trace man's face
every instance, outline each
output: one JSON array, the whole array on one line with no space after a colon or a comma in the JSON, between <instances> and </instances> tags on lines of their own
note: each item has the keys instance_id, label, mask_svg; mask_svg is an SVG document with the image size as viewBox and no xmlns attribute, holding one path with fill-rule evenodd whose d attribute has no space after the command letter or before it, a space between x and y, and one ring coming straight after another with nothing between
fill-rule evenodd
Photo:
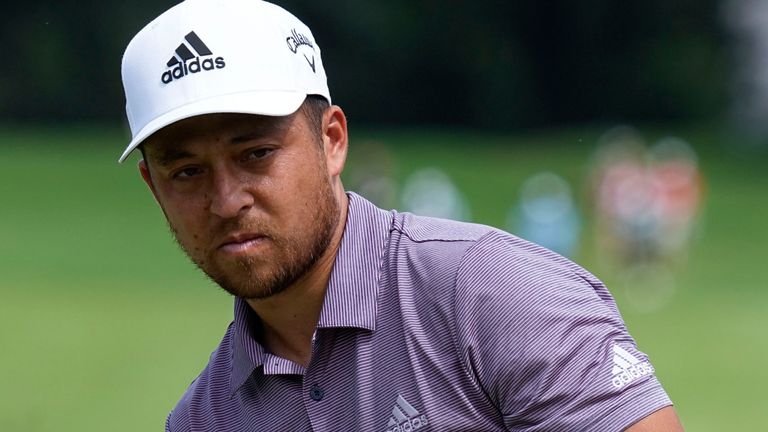
<instances>
[{"instance_id":1,"label":"man's face","mask_svg":"<svg viewBox=\"0 0 768 432\"><path fill-rule=\"evenodd\" d=\"M327 248L341 215L332 185L334 173L329 171L327 158L319 132L311 130L303 110L285 118L237 114L215 114L195 117L178 122L161 130L145 143L146 161L140 165L143 175L161 206L178 243L195 264L228 292L243 298L264 298L282 291L303 275Z\"/></svg>"}]
</instances>

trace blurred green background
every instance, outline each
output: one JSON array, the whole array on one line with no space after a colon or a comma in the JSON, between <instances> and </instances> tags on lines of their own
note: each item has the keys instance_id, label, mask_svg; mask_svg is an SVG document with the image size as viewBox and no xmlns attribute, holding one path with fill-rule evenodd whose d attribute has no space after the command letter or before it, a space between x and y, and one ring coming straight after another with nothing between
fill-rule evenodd
<instances>
[{"instance_id":1,"label":"blurred green background","mask_svg":"<svg viewBox=\"0 0 768 432\"><path fill-rule=\"evenodd\" d=\"M520 199L520 187L529 176L542 171L554 172L570 183L583 224L574 260L602 278L611 289L640 348L649 354L688 431L768 430L766 383L768 282L764 272L768 258L768 141L760 111L766 92L760 85L761 34L738 16L758 16L765 8L760 1L645 2L642 6L605 1L581 2L406 1L316 2L295 0L279 2L308 22L322 47L332 94L349 115L352 138L346 185L357 184L355 168L384 160L398 194L412 173L426 167L440 167L467 201L474 221L509 229L508 212ZM167 412L207 361L231 318L231 299L190 265L174 244L160 212L138 176L134 158L121 167L115 162L129 135L122 121L119 60L127 41L145 22L174 2L101 3L87 6L71 1L8 4L0 36L7 54L0 78L0 431L119 431L160 430ZM618 124L633 124L648 143L673 134L694 147L705 184L703 204L686 259L674 265L671 297L650 310L633 301L633 285L618 268L603 261L595 242L596 222L588 184L596 147L605 131Z\"/></svg>"}]
</instances>

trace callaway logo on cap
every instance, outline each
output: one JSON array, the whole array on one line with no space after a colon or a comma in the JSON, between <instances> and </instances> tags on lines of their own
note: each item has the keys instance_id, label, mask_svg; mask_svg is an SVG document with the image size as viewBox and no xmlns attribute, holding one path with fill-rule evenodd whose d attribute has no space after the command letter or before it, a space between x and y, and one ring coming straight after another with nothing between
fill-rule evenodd
<instances>
[{"instance_id":1,"label":"callaway logo on cap","mask_svg":"<svg viewBox=\"0 0 768 432\"><path fill-rule=\"evenodd\" d=\"M331 101L319 48L309 28L294 16L278 6L259 0L186 0L165 12L141 30L130 42L123 57L122 76L126 99L126 111L133 139L120 157L120 163L150 135L169 124L196 115L225 112L281 116L296 112L307 95L320 95Z\"/></svg>"}]
</instances>

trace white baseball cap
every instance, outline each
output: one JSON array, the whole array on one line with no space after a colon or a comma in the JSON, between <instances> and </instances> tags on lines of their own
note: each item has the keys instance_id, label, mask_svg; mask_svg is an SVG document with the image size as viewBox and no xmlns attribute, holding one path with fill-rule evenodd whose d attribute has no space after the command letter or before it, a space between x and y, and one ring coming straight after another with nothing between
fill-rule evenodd
<instances>
[{"instance_id":1,"label":"white baseball cap","mask_svg":"<svg viewBox=\"0 0 768 432\"><path fill-rule=\"evenodd\" d=\"M177 121L197 115L213 113L242 113L275 116L289 115L300 107L307 95L320 95L331 101L319 48L309 28L293 15L278 6L259 0L187 0L168 10L147 25L131 40L123 56L122 77L126 98L126 112L132 135L131 141L118 160L122 163L134 149L153 133Z\"/></svg>"}]
</instances>

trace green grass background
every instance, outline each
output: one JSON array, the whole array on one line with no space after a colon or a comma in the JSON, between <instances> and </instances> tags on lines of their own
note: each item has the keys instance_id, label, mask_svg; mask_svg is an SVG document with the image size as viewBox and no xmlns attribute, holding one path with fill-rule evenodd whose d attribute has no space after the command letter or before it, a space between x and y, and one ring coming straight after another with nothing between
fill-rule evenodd
<instances>
[{"instance_id":1,"label":"green grass background","mask_svg":"<svg viewBox=\"0 0 768 432\"><path fill-rule=\"evenodd\" d=\"M231 318L231 299L190 266L174 244L160 212L137 175L134 158L121 167L115 161L127 136L119 128L0 128L0 431L161 431L165 415L206 362ZM689 431L768 430L765 359L768 355L768 277L768 173L766 153L742 149L734 138L713 127L689 127L677 132L697 148L707 184L704 214L687 263L674 273L678 289L666 308L650 313L635 310L624 296L621 275L602 267L594 250L584 184L590 158L601 128L505 136L457 132L364 130L353 133L349 167L362 157L355 144L374 141L384 144L394 153L393 174L400 180L419 167L438 166L450 174L469 201L475 221L501 227L525 177L545 169L559 174L575 184L586 221L582 246L575 260L605 280L615 295L629 327L641 347L650 357ZM650 141L663 134L665 129L642 130Z\"/></svg>"}]
</instances>

